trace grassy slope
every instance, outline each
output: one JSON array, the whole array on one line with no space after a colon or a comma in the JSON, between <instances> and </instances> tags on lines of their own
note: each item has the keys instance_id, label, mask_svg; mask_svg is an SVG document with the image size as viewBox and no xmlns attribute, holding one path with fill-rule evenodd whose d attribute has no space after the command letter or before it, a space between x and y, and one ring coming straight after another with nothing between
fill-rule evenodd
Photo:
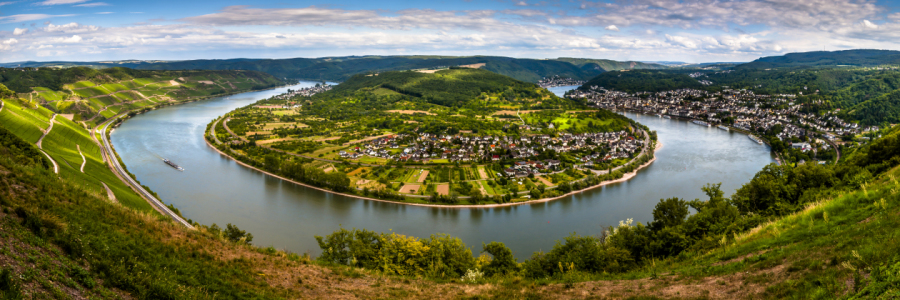
<instances>
[{"instance_id":1,"label":"grassy slope","mask_svg":"<svg viewBox=\"0 0 900 300\"><path fill-rule=\"evenodd\" d=\"M100 154L100 147L93 142L87 130L71 121L61 117L55 117L53 128L42 142L43 149L60 165L60 176L82 185L85 189L106 195L101 182L106 183L116 196L117 200L125 206L148 212L153 211L149 204L118 179L114 173L108 169ZM35 109L24 109L14 101L4 100L4 108L0 115L1 125L26 141L33 143L42 135L41 129L46 129L50 123L44 123L42 117L52 113L42 107ZM80 146L86 160L83 174L80 169L81 165L84 161L79 153L76 145ZM40 130L34 124L41 126Z\"/></svg>"},{"instance_id":2,"label":"grassy slope","mask_svg":"<svg viewBox=\"0 0 900 300\"><path fill-rule=\"evenodd\" d=\"M1 82L22 93L33 91L27 98L33 99L34 103L61 114L73 114L76 121L84 120L87 125L94 126L110 116L109 110L119 111L149 107L173 101L192 100L205 97L245 91L278 85L281 81L267 74L249 71L158 71L117 69L92 70L80 68L61 70L44 70L21 72L0 69L0 74L10 75Z\"/></svg>"}]
</instances>

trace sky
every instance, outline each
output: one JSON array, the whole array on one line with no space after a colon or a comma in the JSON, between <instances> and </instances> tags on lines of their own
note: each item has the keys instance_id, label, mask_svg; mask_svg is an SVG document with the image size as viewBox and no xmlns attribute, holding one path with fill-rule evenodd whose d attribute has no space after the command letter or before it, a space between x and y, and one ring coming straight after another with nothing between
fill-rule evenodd
<instances>
[{"instance_id":1,"label":"sky","mask_svg":"<svg viewBox=\"0 0 900 300\"><path fill-rule=\"evenodd\" d=\"M39 61L175 60L245 58L280 58L361 55L492 55L525 58L581 57L630 61L736 62L793 52L857 49L883 49L900 50L900 3L891 1L823 0L665 0L610 1L552 0L341 1L228 0L216 1L11 0L0 0L0 62Z\"/></svg>"}]
</instances>

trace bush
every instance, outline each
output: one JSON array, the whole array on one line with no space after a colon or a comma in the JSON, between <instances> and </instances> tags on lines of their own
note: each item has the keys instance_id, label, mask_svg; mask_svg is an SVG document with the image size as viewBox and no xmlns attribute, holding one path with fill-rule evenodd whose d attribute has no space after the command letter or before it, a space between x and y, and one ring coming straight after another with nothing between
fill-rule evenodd
<instances>
[{"instance_id":1,"label":"bush","mask_svg":"<svg viewBox=\"0 0 900 300\"><path fill-rule=\"evenodd\" d=\"M228 240L234 242L239 242L247 244L250 244L253 238L252 234L248 233L244 230L240 230L237 226L228 223L224 232L224 237Z\"/></svg>"},{"instance_id":2,"label":"bush","mask_svg":"<svg viewBox=\"0 0 900 300\"><path fill-rule=\"evenodd\" d=\"M473 269L475 265L475 260L470 249L458 238L451 237L445 234L433 235L428 239L420 239L393 233L378 233L366 230L348 230L343 228L325 237L315 236L323 253L318 259L324 262L360 267L377 270L390 274L406 276L426 276L434 278L460 277L469 269Z\"/></svg>"}]
</instances>

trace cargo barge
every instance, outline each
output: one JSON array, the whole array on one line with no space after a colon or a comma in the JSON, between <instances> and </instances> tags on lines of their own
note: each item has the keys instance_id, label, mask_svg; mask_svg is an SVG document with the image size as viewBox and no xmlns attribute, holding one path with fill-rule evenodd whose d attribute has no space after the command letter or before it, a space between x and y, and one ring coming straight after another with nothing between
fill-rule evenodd
<instances>
[{"instance_id":1,"label":"cargo barge","mask_svg":"<svg viewBox=\"0 0 900 300\"><path fill-rule=\"evenodd\" d=\"M184 169L173 162L167 159L163 158L163 161L168 165L180 171L184 171Z\"/></svg>"}]
</instances>

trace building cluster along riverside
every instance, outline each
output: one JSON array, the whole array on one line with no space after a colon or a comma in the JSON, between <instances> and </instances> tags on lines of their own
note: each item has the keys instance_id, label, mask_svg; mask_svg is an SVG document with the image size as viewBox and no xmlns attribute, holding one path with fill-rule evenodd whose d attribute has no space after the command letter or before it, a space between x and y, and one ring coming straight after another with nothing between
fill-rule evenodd
<instances>
[{"instance_id":1,"label":"building cluster along riverside","mask_svg":"<svg viewBox=\"0 0 900 300\"><path fill-rule=\"evenodd\" d=\"M428 133L391 135L363 142L339 153L344 158L355 159L365 156L405 162L409 161L426 163L435 160L446 160L450 162L473 162L496 161L512 159L526 161L540 156L544 151L552 151L557 154L569 153L585 166L590 166L596 163L621 158L627 158L641 151L645 141L624 131L616 132L573 134L561 132L558 136L544 135L535 135L519 137L498 136L437 135Z\"/></svg>"},{"instance_id":2,"label":"building cluster along riverside","mask_svg":"<svg viewBox=\"0 0 900 300\"><path fill-rule=\"evenodd\" d=\"M296 96L311 96L323 92L331 90L334 86L324 83L317 83L315 86L311 87L302 88L298 90L291 90L289 89L287 93L282 93L274 97L277 99L289 99Z\"/></svg>"},{"instance_id":3,"label":"building cluster along riverside","mask_svg":"<svg viewBox=\"0 0 900 300\"><path fill-rule=\"evenodd\" d=\"M852 135L867 131L878 130L877 126L866 127L840 119L833 111L822 114L806 113L801 110L802 105L795 102L796 94L762 95L746 90L725 89L720 92L713 92L691 89L683 89L652 93L648 92L630 93L609 90L596 86L591 86L588 91L574 90L568 93L567 97L584 99L591 105L612 110L619 109L631 110L646 114L686 118L707 122L711 125L726 124L735 128L751 132L767 131L776 126L781 126L782 131L776 135L781 141L798 143L793 148L808 149L797 139L812 140L819 137L833 141L838 140L840 135Z\"/></svg>"},{"instance_id":4,"label":"building cluster along riverside","mask_svg":"<svg viewBox=\"0 0 900 300\"><path fill-rule=\"evenodd\" d=\"M538 83L539 86L543 88L547 88L563 86L570 86L581 85L585 83L585 81L572 79L573 78L561 77L557 75L542 78Z\"/></svg>"}]
</instances>

